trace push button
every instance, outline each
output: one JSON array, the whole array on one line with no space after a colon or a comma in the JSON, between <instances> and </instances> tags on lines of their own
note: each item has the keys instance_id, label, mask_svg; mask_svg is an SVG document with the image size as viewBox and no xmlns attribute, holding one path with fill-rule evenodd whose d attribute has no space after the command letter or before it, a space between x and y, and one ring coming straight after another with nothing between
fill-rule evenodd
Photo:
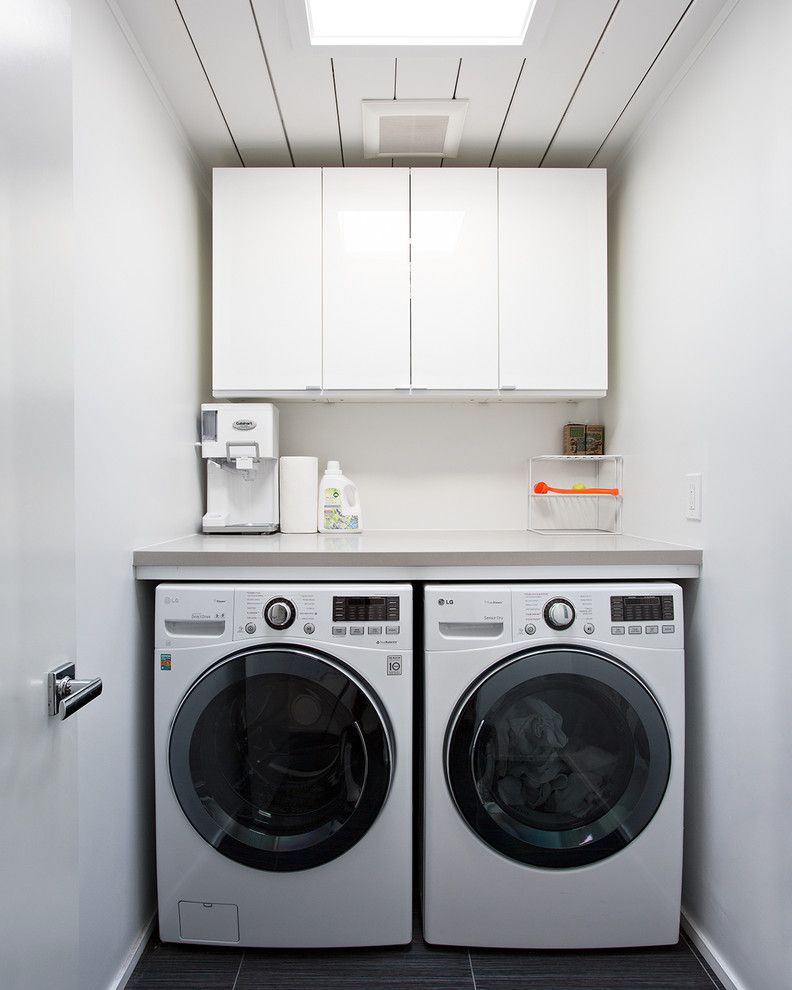
<instances>
[{"instance_id":1,"label":"push button","mask_svg":"<svg viewBox=\"0 0 792 990\"><path fill-rule=\"evenodd\" d=\"M645 634L658 634L658 625L647 625L645 628Z\"/></svg>"},{"instance_id":2,"label":"push button","mask_svg":"<svg viewBox=\"0 0 792 990\"><path fill-rule=\"evenodd\" d=\"M315 625L309 622L304 624L304 632L309 635L315 633Z\"/></svg>"},{"instance_id":3,"label":"push button","mask_svg":"<svg viewBox=\"0 0 792 990\"><path fill-rule=\"evenodd\" d=\"M350 626L350 635L355 636L363 635L365 631L364 626Z\"/></svg>"},{"instance_id":4,"label":"push button","mask_svg":"<svg viewBox=\"0 0 792 990\"><path fill-rule=\"evenodd\" d=\"M628 627L628 635L638 635L642 633L642 627L638 625L632 625Z\"/></svg>"},{"instance_id":5,"label":"push button","mask_svg":"<svg viewBox=\"0 0 792 990\"><path fill-rule=\"evenodd\" d=\"M536 625L528 623L525 627L524 632L525 630L526 635L531 635L535 634L536 630Z\"/></svg>"},{"instance_id":6,"label":"push button","mask_svg":"<svg viewBox=\"0 0 792 990\"><path fill-rule=\"evenodd\" d=\"M625 635L625 626L611 626L611 634L615 636L618 635Z\"/></svg>"},{"instance_id":7,"label":"push button","mask_svg":"<svg viewBox=\"0 0 792 990\"><path fill-rule=\"evenodd\" d=\"M583 628L585 633L589 635L593 634L595 630L595 626L591 623L586 623Z\"/></svg>"},{"instance_id":8,"label":"push button","mask_svg":"<svg viewBox=\"0 0 792 990\"><path fill-rule=\"evenodd\" d=\"M385 628L386 634L391 635L398 635L400 632L400 626L397 625L393 626L386 626Z\"/></svg>"},{"instance_id":9,"label":"push button","mask_svg":"<svg viewBox=\"0 0 792 990\"><path fill-rule=\"evenodd\" d=\"M368 633L371 635L382 635L382 626L368 626Z\"/></svg>"},{"instance_id":10,"label":"push button","mask_svg":"<svg viewBox=\"0 0 792 990\"><path fill-rule=\"evenodd\" d=\"M675 625L662 625L662 633L667 634L675 632Z\"/></svg>"},{"instance_id":11,"label":"push button","mask_svg":"<svg viewBox=\"0 0 792 990\"><path fill-rule=\"evenodd\" d=\"M257 628L256 624L252 622L248 622L245 626L246 633L250 634L254 634Z\"/></svg>"},{"instance_id":12,"label":"push button","mask_svg":"<svg viewBox=\"0 0 792 990\"><path fill-rule=\"evenodd\" d=\"M332 636L346 636L346 627L340 626L332 626Z\"/></svg>"}]
</instances>

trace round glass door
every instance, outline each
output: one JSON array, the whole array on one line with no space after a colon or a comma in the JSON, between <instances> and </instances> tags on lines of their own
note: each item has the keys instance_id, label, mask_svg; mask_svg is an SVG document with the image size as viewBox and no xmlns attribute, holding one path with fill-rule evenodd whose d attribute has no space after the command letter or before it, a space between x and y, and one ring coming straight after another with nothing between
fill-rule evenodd
<instances>
[{"instance_id":1,"label":"round glass door","mask_svg":"<svg viewBox=\"0 0 792 990\"><path fill-rule=\"evenodd\" d=\"M315 867L347 852L368 830L384 805L390 785L393 756L389 729L372 693L331 657L302 647L265 647L228 658L212 668L192 686L179 707L170 733L169 756L171 779L181 808L197 832L222 854L251 867L272 871L292 871Z\"/></svg>"},{"instance_id":2,"label":"round glass door","mask_svg":"<svg viewBox=\"0 0 792 990\"><path fill-rule=\"evenodd\" d=\"M446 773L455 804L471 829L492 848L516 861L548 868L567 868L599 861L621 850L646 827L662 801L670 774L671 752L667 726L657 703L642 682L614 659L594 652L570 649L548 649L515 655L485 674L462 701L451 722L446 741Z\"/></svg>"}]
</instances>

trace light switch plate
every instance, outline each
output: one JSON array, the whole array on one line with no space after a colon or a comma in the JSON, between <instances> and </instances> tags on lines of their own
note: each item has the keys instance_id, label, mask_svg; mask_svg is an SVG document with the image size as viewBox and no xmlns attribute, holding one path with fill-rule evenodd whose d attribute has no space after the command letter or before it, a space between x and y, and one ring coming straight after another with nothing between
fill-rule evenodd
<instances>
[{"instance_id":1,"label":"light switch plate","mask_svg":"<svg viewBox=\"0 0 792 990\"><path fill-rule=\"evenodd\" d=\"M686 476L687 487L686 488L686 518L689 520L700 521L702 517L702 473L693 473Z\"/></svg>"}]
</instances>

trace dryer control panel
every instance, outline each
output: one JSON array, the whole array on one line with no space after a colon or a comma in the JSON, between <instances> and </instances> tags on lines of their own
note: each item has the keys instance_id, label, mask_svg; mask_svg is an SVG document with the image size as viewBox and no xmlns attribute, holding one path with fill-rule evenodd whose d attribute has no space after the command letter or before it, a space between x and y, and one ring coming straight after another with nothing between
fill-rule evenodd
<instances>
[{"instance_id":1,"label":"dryer control panel","mask_svg":"<svg viewBox=\"0 0 792 990\"><path fill-rule=\"evenodd\" d=\"M582 639L608 643L657 648L681 648L683 643L682 592L678 586L665 584L624 584L619 585L581 584L530 585L512 586L513 636L515 643L549 637L560 640Z\"/></svg>"},{"instance_id":2,"label":"dryer control panel","mask_svg":"<svg viewBox=\"0 0 792 990\"><path fill-rule=\"evenodd\" d=\"M682 589L678 586L666 583L564 583L557 582L513 585L427 585L425 590L426 650L460 650L507 644L524 646L536 642L595 642L602 646L618 644L656 649L682 649L683 639Z\"/></svg>"}]
</instances>

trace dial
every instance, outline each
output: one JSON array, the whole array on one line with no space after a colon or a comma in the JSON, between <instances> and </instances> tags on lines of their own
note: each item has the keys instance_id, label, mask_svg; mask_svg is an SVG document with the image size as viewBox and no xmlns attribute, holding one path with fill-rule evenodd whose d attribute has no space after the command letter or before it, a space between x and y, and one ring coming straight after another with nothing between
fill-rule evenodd
<instances>
[{"instance_id":1,"label":"dial","mask_svg":"<svg viewBox=\"0 0 792 990\"><path fill-rule=\"evenodd\" d=\"M564 630L569 628L573 623L575 619L575 610L572 604L568 600L557 598L548 602L544 610L544 617L547 624L552 628L558 630Z\"/></svg>"},{"instance_id":2,"label":"dial","mask_svg":"<svg viewBox=\"0 0 792 990\"><path fill-rule=\"evenodd\" d=\"M292 602L284 598L276 598L268 602L264 610L264 619L271 628L280 630L288 628L295 621L296 615L296 609Z\"/></svg>"}]
</instances>

